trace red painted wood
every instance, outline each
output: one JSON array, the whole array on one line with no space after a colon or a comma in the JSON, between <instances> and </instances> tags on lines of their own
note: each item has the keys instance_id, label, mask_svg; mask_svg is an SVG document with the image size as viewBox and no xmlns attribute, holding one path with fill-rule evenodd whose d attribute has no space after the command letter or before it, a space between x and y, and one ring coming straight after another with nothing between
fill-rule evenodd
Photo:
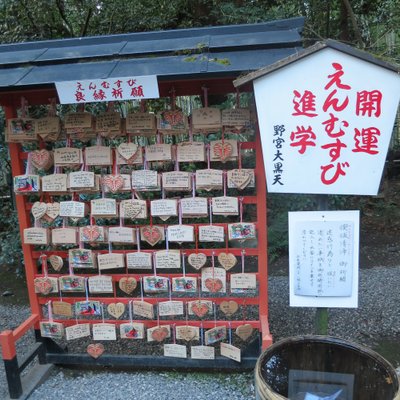
<instances>
[{"instance_id":1,"label":"red painted wood","mask_svg":"<svg viewBox=\"0 0 400 400\"><path fill-rule=\"evenodd\" d=\"M24 258L25 269L29 299L31 308L33 314L42 314L38 304L37 297L34 291L33 282L34 276L37 272L37 267L32 254L32 246L24 244L21 239ZM16 208L18 213L20 233L22 239L24 229L31 226L30 214L26 209L26 197L22 195L15 196ZM10 143L9 146L12 172L12 176L24 175L25 171L23 163L19 156L21 149L21 145L16 143ZM16 117L16 113L14 109L10 107L5 107L5 115L7 119Z\"/></svg>"},{"instance_id":2,"label":"red painted wood","mask_svg":"<svg viewBox=\"0 0 400 400\"><path fill-rule=\"evenodd\" d=\"M194 320L187 321L191 325L210 328L216 324L234 328L247 322L261 331L263 348L267 347L272 344L272 337L270 333L268 319L267 217L267 199L265 175L260 136L258 129L255 142L243 142L240 148L254 150L256 157L256 196L243 196L243 204L255 204L257 208L257 218L254 222L257 228L258 244L256 248L244 248L247 256L258 256L258 270L256 274L258 283L258 296L242 298L227 294L223 297L202 297L202 299L212 301L218 304L224 301L234 300L241 306L237 313L243 313L243 306L259 306L259 319L249 321L244 318L240 321L215 321L211 319L206 321ZM58 296L42 296L34 293L34 280L38 273L36 262L41 254L58 255L67 259L68 252L58 250L41 252L33 251L32 246L23 244L24 256L29 297L32 313L31 317L13 332L7 331L0 334L0 342L3 346L3 354L9 359L15 356L15 341L20 337L33 325L37 328L39 319L43 319L42 308L50 300L59 300ZM208 86L208 94L217 94L235 92L232 83L232 77L206 80L185 80L163 81L159 82L161 97L168 97L173 86L177 96L202 93L202 86ZM6 108L6 118L15 117L15 111L20 105L20 99L23 95L30 105L48 104L49 98L58 97L54 87L27 90L13 91L0 93L0 104ZM24 229L31 226L30 215L31 204L27 202L25 196L17 196L16 200L21 236ZM11 162L13 176L24 174L23 162L27 157L27 152L22 152L20 144L10 144ZM91 300L101 301L106 304L118 301L127 303L131 300L140 300L140 297L116 297L117 292L115 283L113 297L90 297ZM197 249L209 257L227 251L226 246L216 249ZM117 281L123 277L130 276L137 277L151 275L150 271L140 274L129 274L129 269L127 274L112 274L113 280ZM65 294L62 300L70 303L87 300L84 294L79 297L69 297ZM160 324L181 325L186 325L186 320L161 320ZM145 297L144 300L154 305L161 301L166 301L170 298ZM229 247L228 251L240 258L243 249L239 247ZM69 320L56 320L68 326L75 324L75 319ZM172 299L187 302L198 298L183 298L173 297ZM173 274L164 274L159 270L158 275L173 277L182 275L181 273ZM97 323L102 321L78 319L80 323ZM157 321L141 321L150 327L157 325ZM197 251L194 249L181 249L188 255ZM114 250L118 253L134 252L136 250ZM105 322L120 323L129 321L112 320ZM215 225L227 226L227 223L216 223ZM49 274L57 278L60 274ZM191 277L199 274L186 274ZM227 272L228 279L231 272ZM147 252L153 250L141 250ZM200 224L191 224L197 226Z\"/></svg>"}]
</instances>

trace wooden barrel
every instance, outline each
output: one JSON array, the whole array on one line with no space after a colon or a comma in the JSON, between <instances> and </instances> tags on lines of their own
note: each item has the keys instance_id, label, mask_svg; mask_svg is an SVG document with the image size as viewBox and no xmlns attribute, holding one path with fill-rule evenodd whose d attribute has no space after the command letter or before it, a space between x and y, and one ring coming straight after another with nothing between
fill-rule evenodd
<instances>
[{"instance_id":1,"label":"wooden barrel","mask_svg":"<svg viewBox=\"0 0 400 400\"><path fill-rule=\"evenodd\" d=\"M336 400L400 400L399 379L392 365L385 359L377 353L365 347L349 341L333 337L312 335L287 338L277 342L263 352L258 359L255 369L256 400L303 400L307 395L321 397L333 396Z\"/></svg>"}]
</instances>

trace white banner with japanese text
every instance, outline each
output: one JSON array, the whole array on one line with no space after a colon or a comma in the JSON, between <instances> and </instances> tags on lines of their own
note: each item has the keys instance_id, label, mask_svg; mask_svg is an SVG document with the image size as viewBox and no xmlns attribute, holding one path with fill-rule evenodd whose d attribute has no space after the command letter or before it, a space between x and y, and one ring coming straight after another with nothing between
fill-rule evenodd
<instances>
[{"instance_id":1,"label":"white banner with japanese text","mask_svg":"<svg viewBox=\"0 0 400 400\"><path fill-rule=\"evenodd\" d=\"M102 102L140 99L159 98L159 93L157 76L153 75L147 76L116 77L103 79L95 79L57 82L55 83L60 102L62 104L84 103L91 102Z\"/></svg>"},{"instance_id":2,"label":"white banner with japanese text","mask_svg":"<svg viewBox=\"0 0 400 400\"><path fill-rule=\"evenodd\" d=\"M345 307L354 308L358 306L359 234L359 211L309 211L305 212L289 212L289 274L290 306L321 307Z\"/></svg>"},{"instance_id":3,"label":"white banner with japanese text","mask_svg":"<svg viewBox=\"0 0 400 400\"><path fill-rule=\"evenodd\" d=\"M329 48L325 48L254 80L255 96L262 143L267 182L269 192L332 194L377 195L400 97L400 76L393 71L336 50Z\"/></svg>"}]
</instances>

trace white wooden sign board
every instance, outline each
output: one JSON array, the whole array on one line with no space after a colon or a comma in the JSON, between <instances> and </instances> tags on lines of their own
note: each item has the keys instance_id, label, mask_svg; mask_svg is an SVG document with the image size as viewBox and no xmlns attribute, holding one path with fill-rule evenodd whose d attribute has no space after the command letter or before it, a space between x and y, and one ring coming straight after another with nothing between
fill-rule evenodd
<instances>
[{"instance_id":1,"label":"white wooden sign board","mask_svg":"<svg viewBox=\"0 0 400 400\"><path fill-rule=\"evenodd\" d=\"M159 98L157 75L150 75L146 76L115 77L102 79L77 80L71 81L55 82L57 92L61 104L67 104L93 102L101 102L140 99Z\"/></svg>"},{"instance_id":2,"label":"white wooden sign board","mask_svg":"<svg viewBox=\"0 0 400 400\"><path fill-rule=\"evenodd\" d=\"M400 97L400 77L395 72L331 48L325 48L254 80L254 87L268 188L268 192L289 193L377 195Z\"/></svg>"},{"instance_id":3,"label":"white wooden sign board","mask_svg":"<svg viewBox=\"0 0 400 400\"><path fill-rule=\"evenodd\" d=\"M289 278L290 306L308 307L357 308L358 304L359 239L359 211L308 211L306 212L289 212Z\"/></svg>"}]
</instances>

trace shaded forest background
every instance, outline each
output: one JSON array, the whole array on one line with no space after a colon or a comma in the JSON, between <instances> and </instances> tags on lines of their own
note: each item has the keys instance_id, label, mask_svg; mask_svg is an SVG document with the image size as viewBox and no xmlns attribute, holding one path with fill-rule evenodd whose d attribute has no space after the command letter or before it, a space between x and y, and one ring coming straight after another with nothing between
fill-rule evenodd
<instances>
[{"instance_id":1,"label":"shaded forest background","mask_svg":"<svg viewBox=\"0 0 400 400\"><path fill-rule=\"evenodd\" d=\"M112 34L218 25L253 23L300 16L304 16L306 21L303 34L305 47L323 38L332 38L367 51L393 64L400 65L400 0L309 0L137 0L133 1L121 0L0 0L0 43L8 43ZM398 123L394 131L381 195L376 198L359 199L342 196L330 196L329 202L332 208L360 208L366 217L374 216L379 223L378 229L387 230L387 222L400 221L400 194L390 182L398 174L396 160L400 160L400 139ZM0 216L0 265L16 265L18 271L21 264L21 256L18 226L12 200L11 179L7 148L4 142L4 118L0 118L0 208L2 212ZM287 250L287 210L315 209L315 199L311 196L279 195L269 195L268 201L269 215L269 253L272 260ZM399 234L398 226L393 226L392 232ZM390 196L384 195L390 191Z\"/></svg>"}]
</instances>

